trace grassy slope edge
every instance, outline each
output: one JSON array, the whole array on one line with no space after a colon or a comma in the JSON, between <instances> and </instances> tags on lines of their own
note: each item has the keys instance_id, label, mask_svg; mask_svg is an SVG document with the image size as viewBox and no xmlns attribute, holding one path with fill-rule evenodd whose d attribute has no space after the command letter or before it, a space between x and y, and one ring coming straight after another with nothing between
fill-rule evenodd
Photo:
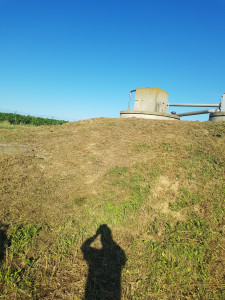
<instances>
[{"instance_id":1,"label":"grassy slope edge","mask_svg":"<svg viewBox=\"0 0 225 300\"><path fill-rule=\"evenodd\" d=\"M88 271L81 249L83 242L94 234L100 225L107 224L112 231L114 241L124 250L127 260L122 272L121 299L224 299L225 228L224 215L225 185L224 181L225 151L225 123L178 122L132 119L106 119L100 118L65 124L60 126L21 127L10 130L6 128L0 129L0 143L19 144L32 148L34 152L10 154L0 153L0 206L0 298L7 299L19 298L24 299L81 299L84 294ZM101 245L100 240L96 239L92 245L98 249Z\"/></svg>"}]
</instances>

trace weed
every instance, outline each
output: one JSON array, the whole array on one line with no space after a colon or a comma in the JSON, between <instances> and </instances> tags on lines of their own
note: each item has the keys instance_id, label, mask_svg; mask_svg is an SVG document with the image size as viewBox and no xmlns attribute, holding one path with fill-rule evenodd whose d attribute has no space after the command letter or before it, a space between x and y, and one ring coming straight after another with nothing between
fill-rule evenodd
<instances>
[{"instance_id":1,"label":"weed","mask_svg":"<svg viewBox=\"0 0 225 300\"><path fill-rule=\"evenodd\" d=\"M104 208L107 217L105 221L110 221L116 224L123 221L126 221L128 217L131 213L135 213L135 212L141 205L144 201L147 195L149 190L143 190L137 185L136 185L131 188L130 195L130 199L126 201L123 201L123 203L118 205L118 204L107 203Z\"/></svg>"},{"instance_id":2,"label":"weed","mask_svg":"<svg viewBox=\"0 0 225 300\"><path fill-rule=\"evenodd\" d=\"M134 151L138 153L145 152L149 150L151 149L149 148L151 148L149 144L145 143L141 144L138 144L134 145Z\"/></svg>"},{"instance_id":3,"label":"weed","mask_svg":"<svg viewBox=\"0 0 225 300\"><path fill-rule=\"evenodd\" d=\"M84 197L81 197L77 198L73 198L72 201L73 204L80 206L84 205L84 204L86 200L86 198Z\"/></svg>"},{"instance_id":4,"label":"weed","mask_svg":"<svg viewBox=\"0 0 225 300\"><path fill-rule=\"evenodd\" d=\"M182 208L189 207L198 203L201 203L202 201L202 199L200 195L197 195L190 191L184 188L181 188L180 190L180 194L178 197L177 201L175 202L170 203L170 209L173 211L178 211L182 209Z\"/></svg>"},{"instance_id":5,"label":"weed","mask_svg":"<svg viewBox=\"0 0 225 300\"><path fill-rule=\"evenodd\" d=\"M160 175L161 171L161 167L158 165L154 165L150 168L152 169L148 172L148 176L151 181L155 179Z\"/></svg>"},{"instance_id":6,"label":"weed","mask_svg":"<svg viewBox=\"0 0 225 300\"><path fill-rule=\"evenodd\" d=\"M199 292L203 293L202 295L209 290L210 270L208 267L209 264L214 263L215 258L211 251L212 245L211 243L214 238L209 222L204 219L191 219L186 222L180 222L174 226L173 223L164 221L165 226L164 237L162 241L145 241L144 244L143 258L149 258L146 260L149 280L148 283L152 293L161 293L173 296L180 297L179 291L174 288L178 285L184 290L180 292L190 296L193 296L197 288ZM157 220L154 220L151 225L152 229L150 232L157 232L156 228ZM220 296L220 291L214 293Z\"/></svg>"},{"instance_id":7,"label":"weed","mask_svg":"<svg viewBox=\"0 0 225 300\"><path fill-rule=\"evenodd\" d=\"M174 146L170 143L166 143L164 141L161 145L162 150L168 152L170 152L174 151Z\"/></svg>"}]
</instances>

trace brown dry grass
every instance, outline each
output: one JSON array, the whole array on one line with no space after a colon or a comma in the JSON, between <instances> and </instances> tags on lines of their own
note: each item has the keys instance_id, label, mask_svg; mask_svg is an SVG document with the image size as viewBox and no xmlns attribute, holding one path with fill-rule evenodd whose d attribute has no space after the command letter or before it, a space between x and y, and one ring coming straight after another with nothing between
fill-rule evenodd
<instances>
[{"instance_id":1,"label":"brown dry grass","mask_svg":"<svg viewBox=\"0 0 225 300\"><path fill-rule=\"evenodd\" d=\"M199 151L208 157L216 155L221 163L225 160L225 137L223 124L192 122L179 122L133 119L110 119L100 118L65 124L61 126L47 126L34 127L18 126L14 130L0 129L0 143L27 146L32 152L10 154L0 153L0 207L0 219L2 224L9 226L8 235L10 231L10 226L18 226L22 224L34 224L43 228L43 233L38 236L35 247L40 266L32 274L32 288L19 288L23 291L18 297L18 291L15 287L4 291L7 297L59 299L81 299L84 292L87 268L80 249L83 241L94 233L99 225L106 222L111 229L115 240L124 250L130 261L123 273L123 286L122 299L153 297L173 297L165 294L155 295L149 292L144 296L139 293L138 281L146 279L140 277L140 272L146 273L141 258L142 246L137 247L138 254L134 249L134 240L150 240L154 238L160 240L165 230L163 221L159 226L158 233L147 233L150 223L160 216L171 218L176 222L186 220L189 207L178 211L170 210L169 205L177 200L181 187L197 193L208 194L210 189L221 183L221 179L204 177L197 172L198 162L191 168L192 156ZM143 191L149 185L150 192L142 203L121 220L110 216L105 207L108 202L118 207L130 199L132 183L138 183ZM77 236L76 245L72 245L68 253L56 255L55 242L62 237L73 234L73 229ZM125 175L113 171L125 167L135 179L127 179ZM140 262L132 273L132 261ZM202 208L195 204L194 209L199 212ZM144 178L135 180L139 175Z\"/></svg>"}]
</instances>

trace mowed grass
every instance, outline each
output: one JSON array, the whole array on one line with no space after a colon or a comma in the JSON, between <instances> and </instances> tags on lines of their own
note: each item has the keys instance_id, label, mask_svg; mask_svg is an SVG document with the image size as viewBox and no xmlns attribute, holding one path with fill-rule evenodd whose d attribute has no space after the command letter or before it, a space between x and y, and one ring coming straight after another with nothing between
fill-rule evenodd
<instances>
[{"instance_id":1,"label":"mowed grass","mask_svg":"<svg viewBox=\"0 0 225 300\"><path fill-rule=\"evenodd\" d=\"M123 136L127 147L118 148L119 140L112 144L108 157L113 154L114 163L102 154L105 148L109 149L106 141L102 142L101 147L93 140L95 150L90 154L89 140L87 154L76 148L74 153L80 151L80 161L68 161L68 167L72 164L71 170L76 169L77 173L58 174L57 170L61 168L58 155L55 174L49 175L47 168L51 168L52 164L46 153L34 155L27 154L9 155L1 154L1 196L0 253L0 299L83 299L88 269L81 250L84 241L93 236L100 225L105 224L112 230L113 240L124 250L126 257L126 263L122 271L121 288L121 299L225 299L225 224L224 220L225 184L224 175L225 159L225 124L184 122L177 125L168 123L166 128L159 123L157 135L165 134L165 138L150 137L148 130L152 126L156 126L154 122L146 123L142 120L122 121L110 120L97 120L88 127L87 131L93 130L92 135L99 128L116 128L115 132L111 129L107 132L115 135L123 123L128 136ZM32 134L26 131L19 138L28 144L28 137L40 141L40 134L44 135L44 131L35 130ZM79 130L84 136L87 123L71 129L68 124L61 127L73 134L72 130ZM16 135L13 130L3 135L4 142L12 140ZM90 181L90 169L94 166L93 176L105 168L94 181ZM168 137L172 126L180 126L174 137ZM133 129L140 137L136 140L131 138ZM93 243L93 247L100 248L102 243L98 240ZM122 160L115 160L125 152L129 154ZM53 146L42 144L43 150ZM97 293L92 299L99 299ZM87 169L81 168L85 162ZM182 141L185 132L188 136ZM108 163L106 168L103 162Z\"/></svg>"}]
</instances>

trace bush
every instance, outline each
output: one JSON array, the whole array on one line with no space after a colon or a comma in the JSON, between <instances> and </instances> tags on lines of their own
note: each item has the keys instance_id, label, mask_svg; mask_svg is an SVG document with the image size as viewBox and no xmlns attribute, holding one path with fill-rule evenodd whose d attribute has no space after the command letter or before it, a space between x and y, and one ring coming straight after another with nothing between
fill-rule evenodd
<instances>
[{"instance_id":1,"label":"bush","mask_svg":"<svg viewBox=\"0 0 225 300\"><path fill-rule=\"evenodd\" d=\"M69 121L51 119L38 117L35 117L28 115L27 116L18 114L10 113L0 113L0 122L7 121L11 124L31 124L36 126L45 125L61 125L68 122Z\"/></svg>"}]
</instances>

